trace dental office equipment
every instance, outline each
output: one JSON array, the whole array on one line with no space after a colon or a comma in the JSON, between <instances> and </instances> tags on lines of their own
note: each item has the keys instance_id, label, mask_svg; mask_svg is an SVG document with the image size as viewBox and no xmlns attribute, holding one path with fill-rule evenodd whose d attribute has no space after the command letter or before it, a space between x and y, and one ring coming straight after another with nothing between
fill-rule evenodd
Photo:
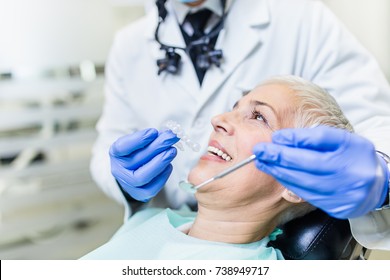
<instances>
[{"instance_id":1,"label":"dental office equipment","mask_svg":"<svg viewBox=\"0 0 390 280\"><path fill-rule=\"evenodd\" d=\"M213 177L207 180L202 183L195 186L189 182L187 181L182 181L178 184L182 189L192 193L194 193L200 188L206 185L215 180L223 177L229 174L242 167L256 159L256 155L251 155L251 156L240 162L230 167Z\"/></svg>"}]
</instances>

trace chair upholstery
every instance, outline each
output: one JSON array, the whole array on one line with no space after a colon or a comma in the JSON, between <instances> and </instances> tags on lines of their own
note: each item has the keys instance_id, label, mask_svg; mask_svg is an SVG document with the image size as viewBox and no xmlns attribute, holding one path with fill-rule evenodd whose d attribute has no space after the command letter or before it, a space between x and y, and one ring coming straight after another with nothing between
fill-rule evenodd
<instances>
[{"instance_id":1,"label":"chair upholstery","mask_svg":"<svg viewBox=\"0 0 390 280\"><path fill-rule=\"evenodd\" d=\"M293 220L280 227L284 232L275 240L268 244L279 249L287 260L327 260L350 259L356 243L352 236L348 220L340 220L331 217L322 211L318 209L302 217Z\"/></svg>"}]
</instances>

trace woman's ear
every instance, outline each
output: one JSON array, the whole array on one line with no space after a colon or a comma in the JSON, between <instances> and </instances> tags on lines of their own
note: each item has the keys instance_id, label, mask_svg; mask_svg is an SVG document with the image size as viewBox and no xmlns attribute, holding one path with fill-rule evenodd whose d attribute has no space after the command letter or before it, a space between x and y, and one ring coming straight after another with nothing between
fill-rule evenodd
<instances>
[{"instance_id":1,"label":"woman's ear","mask_svg":"<svg viewBox=\"0 0 390 280\"><path fill-rule=\"evenodd\" d=\"M292 203L298 203L303 202L303 199L291 191L287 189L285 189L282 194L282 197L286 200Z\"/></svg>"}]
</instances>

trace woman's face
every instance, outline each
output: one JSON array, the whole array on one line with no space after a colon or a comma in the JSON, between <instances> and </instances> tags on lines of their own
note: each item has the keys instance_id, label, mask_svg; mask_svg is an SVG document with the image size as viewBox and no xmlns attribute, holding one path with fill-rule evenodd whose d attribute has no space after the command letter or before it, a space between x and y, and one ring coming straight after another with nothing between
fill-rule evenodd
<instances>
[{"instance_id":1,"label":"woman's face","mask_svg":"<svg viewBox=\"0 0 390 280\"><path fill-rule=\"evenodd\" d=\"M291 126L295 103L293 91L282 85L265 85L256 88L237 102L232 111L216 116L211 120L214 130L211 135L208 148L209 152L201 157L198 163L191 171L188 178L190 182L196 185L214 176L220 172L251 156L254 145L260 142L270 142L273 131ZM221 196L228 195L230 200L244 203L245 199L255 199L259 195L263 196L270 193L281 192L283 189L274 178L258 170L253 162L236 171L199 189L197 195L207 192L214 192L218 191Z\"/></svg>"}]
</instances>

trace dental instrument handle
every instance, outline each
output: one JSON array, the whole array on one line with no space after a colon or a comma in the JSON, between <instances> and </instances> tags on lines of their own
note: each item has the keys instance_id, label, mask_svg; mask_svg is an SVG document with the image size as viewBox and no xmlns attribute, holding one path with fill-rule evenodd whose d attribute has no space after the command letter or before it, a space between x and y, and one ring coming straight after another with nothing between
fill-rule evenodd
<instances>
[{"instance_id":1,"label":"dental instrument handle","mask_svg":"<svg viewBox=\"0 0 390 280\"><path fill-rule=\"evenodd\" d=\"M213 177L198 185L193 187L194 189L198 189L203 186L215 180L223 177L238 169L247 164L251 162L255 159L256 159L256 155L253 154L253 155L231 167L225 170Z\"/></svg>"},{"instance_id":2,"label":"dental instrument handle","mask_svg":"<svg viewBox=\"0 0 390 280\"><path fill-rule=\"evenodd\" d=\"M251 155L251 156L244 160L231 167L227 169L215 176L213 177L216 179L223 177L232 172L249 163L253 161L256 157L256 155Z\"/></svg>"}]
</instances>

